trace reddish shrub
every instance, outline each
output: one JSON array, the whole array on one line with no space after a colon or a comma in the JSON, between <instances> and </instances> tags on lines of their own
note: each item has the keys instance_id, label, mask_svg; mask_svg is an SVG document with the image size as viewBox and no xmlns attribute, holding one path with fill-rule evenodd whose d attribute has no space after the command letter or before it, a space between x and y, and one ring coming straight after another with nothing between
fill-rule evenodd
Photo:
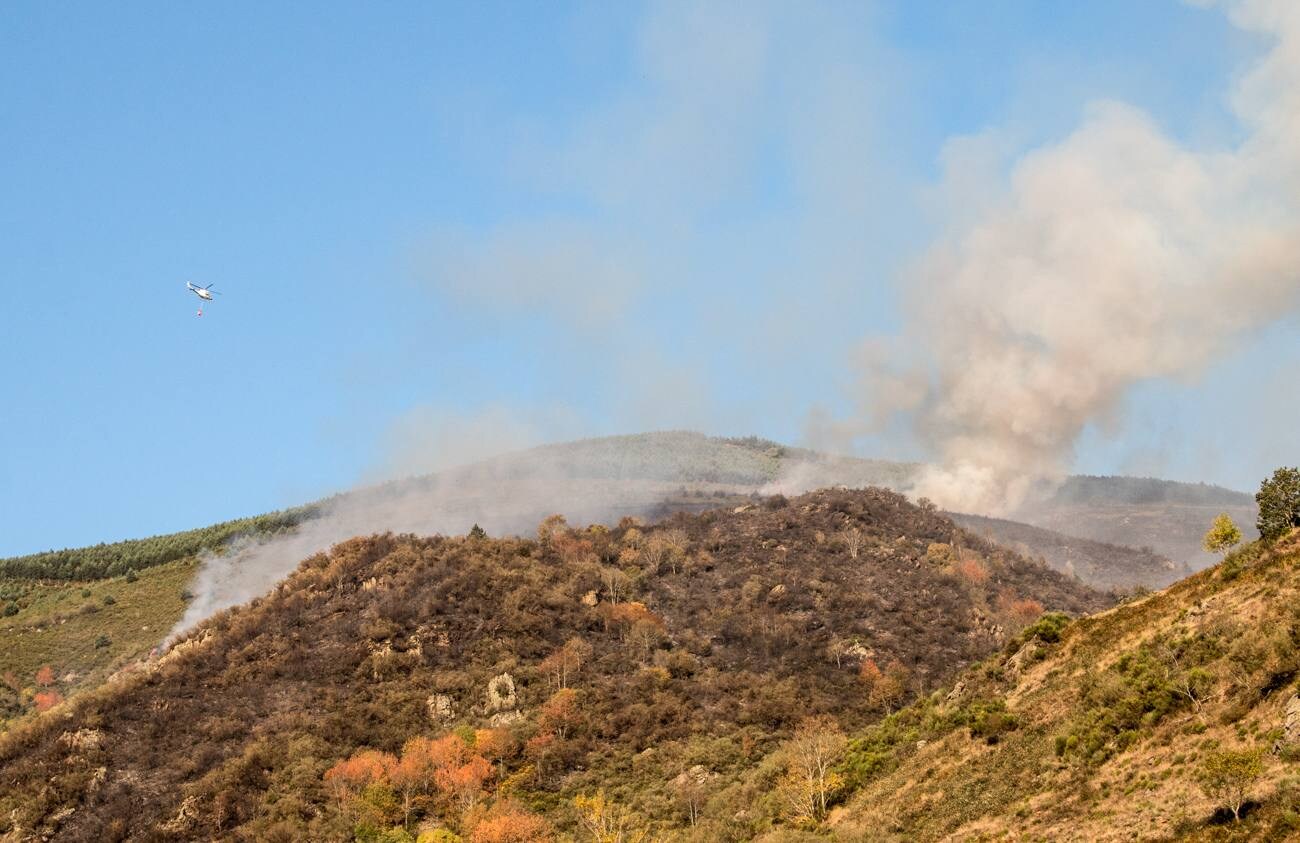
<instances>
[{"instance_id":1,"label":"reddish shrub","mask_svg":"<svg viewBox=\"0 0 1300 843\"><path fill-rule=\"evenodd\" d=\"M34 695L34 701L37 711L42 712L46 711L63 701L63 696L56 690L40 691Z\"/></svg>"}]
</instances>

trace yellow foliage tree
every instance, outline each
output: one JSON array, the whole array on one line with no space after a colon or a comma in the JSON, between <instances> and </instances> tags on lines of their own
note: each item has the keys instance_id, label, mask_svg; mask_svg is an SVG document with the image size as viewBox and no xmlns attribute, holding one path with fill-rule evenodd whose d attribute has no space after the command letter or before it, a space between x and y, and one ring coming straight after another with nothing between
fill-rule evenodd
<instances>
[{"instance_id":1,"label":"yellow foliage tree","mask_svg":"<svg viewBox=\"0 0 1300 843\"><path fill-rule=\"evenodd\" d=\"M833 718L823 716L805 720L785 747L786 769L778 783L777 791L791 819L799 825L816 825L825 819L830 799L844 784L842 776L833 769L848 741Z\"/></svg>"},{"instance_id":2,"label":"yellow foliage tree","mask_svg":"<svg viewBox=\"0 0 1300 843\"><path fill-rule=\"evenodd\" d=\"M648 839L649 833L625 807L608 798L603 789L591 796L579 795L574 798L573 803L578 816L580 825L594 843L642 843Z\"/></svg>"},{"instance_id":3,"label":"yellow foliage tree","mask_svg":"<svg viewBox=\"0 0 1300 843\"><path fill-rule=\"evenodd\" d=\"M1207 552L1225 554L1242 541L1242 535L1240 530L1227 513L1220 513L1215 519L1211 528L1204 536L1202 546Z\"/></svg>"}]
</instances>

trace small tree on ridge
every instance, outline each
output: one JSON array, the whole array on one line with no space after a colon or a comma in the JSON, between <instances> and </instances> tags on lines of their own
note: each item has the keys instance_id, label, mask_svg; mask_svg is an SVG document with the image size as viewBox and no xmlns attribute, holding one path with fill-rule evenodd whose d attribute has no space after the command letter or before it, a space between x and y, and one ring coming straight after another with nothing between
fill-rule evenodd
<instances>
[{"instance_id":1,"label":"small tree on ridge","mask_svg":"<svg viewBox=\"0 0 1300 843\"><path fill-rule=\"evenodd\" d=\"M1207 552L1225 554L1242 541L1242 533L1227 513L1221 513L1216 518L1211 528L1204 536L1202 546Z\"/></svg>"}]
</instances>

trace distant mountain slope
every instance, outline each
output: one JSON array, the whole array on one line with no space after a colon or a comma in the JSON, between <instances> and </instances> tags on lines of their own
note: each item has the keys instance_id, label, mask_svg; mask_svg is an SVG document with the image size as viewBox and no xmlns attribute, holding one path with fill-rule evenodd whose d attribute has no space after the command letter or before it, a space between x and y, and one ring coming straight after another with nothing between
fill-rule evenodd
<instances>
[{"instance_id":1,"label":"distant mountain slope","mask_svg":"<svg viewBox=\"0 0 1300 843\"><path fill-rule=\"evenodd\" d=\"M192 559L150 568L133 577L116 577L88 582L0 580L0 680L0 732L12 721L41 707L57 697L37 697L53 688L62 697L99 685L115 670L142 657L159 644L186 609L185 596L198 566ZM57 680L48 686L41 680L43 667Z\"/></svg>"},{"instance_id":2,"label":"distant mountain slope","mask_svg":"<svg viewBox=\"0 0 1300 843\"><path fill-rule=\"evenodd\" d=\"M1226 506L1247 507L1255 505L1254 498L1248 494L1209 484L1172 481L1143 477L1075 475L1068 478L1049 498L1051 503L1058 506L1082 505L1086 504L1131 505L1172 504L1194 506Z\"/></svg>"},{"instance_id":3,"label":"distant mountain slope","mask_svg":"<svg viewBox=\"0 0 1300 843\"><path fill-rule=\"evenodd\" d=\"M956 522L970 531L1031 557L1040 557L1053 569L1069 574L1096 588L1127 590L1137 587L1161 588L1192 573L1189 567L1174 562L1150 549L1139 549L1070 536L1019 522L973 515L950 514Z\"/></svg>"},{"instance_id":4,"label":"distant mountain slope","mask_svg":"<svg viewBox=\"0 0 1300 843\"><path fill-rule=\"evenodd\" d=\"M889 840L1045 839L1066 841L1148 840L1291 840L1300 835L1300 793L1294 777L1300 750L1300 538L1299 531L1272 549L1250 548L1155 595L1064 626L1044 624L998 656L966 673L950 692L935 694L871 728L850 744L843 768L850 779L846 804L831 821L837 837ZM973 707L996 714L975 722L954 719L951 713Z\"/></svg>"},{"instance_id":5,"label":"distant mountain slope","mask_svg":"<svg viewBox=\"0 0 1300 843\"><path fill-rule=\"evenodd\" d=\"M1178 500L1114 503L1103 497L1093 497L1080 502L1050 500L1045 503L1027 506L1013 514L1013 518L1047 529L1082 536L1096 541L1147 548L1198 571L1216 560L1201 548L1201 539L1217 515L1222 512L1227 512L1249 537L1257 536L1254 527L1257 511L1252 499L1248 505L1240 502L1246 496L1234 492L1224 494L1221 500L1211 503L1182 502Z\"/></svg>"},{"instance_id":6,"label":"distant mountain slope","mask_svg":"<svg viewBox=\"0 0 1300 843\"><path fill-rule=\"evenodd\" d=\"M705 822L703 804L686 811L671 783L699 767L710 788L743 805L748 769L809 714L824 713L860 726L876 713L859 684L864 663L881 664L897 679L897 699L930 689L997 648L1044 606L1080 613L1106 605L1104 596L966 532L941 515L879 490L821 492L695 515L677 514L656 527L573 530L549 520L535 540L385 536L357 539L309 559L265 598L215 616L163 658L0 737L0 831L16 839L349 840L360 817L381 817L384 825L436 821L467 833L512 798L564 831L574 831L573 797L606 789L649 828L687 832L697 824L703 839L750 839L772 820L762 811L720 808ZM409 738L458 730L481 747L471 728L488 729L495 760L472 801L418 801L414 817L382 799L361 815L345 809L323 773L363 747L397 754Z\"/></svg>"},{"instance_id":7,"label":"distant mountain slope","mask_svg":"<svg viewBox=\"0 0 1300 843\"><path fill-rule=\"evenodd\" d=\"M94 580L121 576L129 572L166 564L221 548L234 539L251 535L269 536L292 528L319 515L319 505L308 505L291 509L226 522L181 532L73 549L53 550L15 557L0 558L0 578L75 580Z\"/></svg>"},{"instance_id":8,"label":"distant mountain slope","mask_svg":"<svg viewBox=\"0 0 1300 843\"><path fill-rule=\"evenodd\" d=\"M654 518L676 510L696 511L760 491L795 493L830 486L880 486L906 492L919 465L825 455L756 438L726 439L679 431L600 438L540 447L463 467L360 489L295 509L166 536L0 560L0 577L83 579L106 577L216 551L235 538L293 534L299 539L279 542L262 562L267 587L304 556L351 536L381 531L462 533L477 522L495 534L529 532L539 519L559 509L574 521L607 523L627 514ZM1013 518L1041 528L1108 544L1150 548L1177 564L1198 568L1211 560L1199 547L1201 536L1218 511L1228 511L1246 529L1255 520L1251 497L1215 487L1136 478L1075 477L1056 490L1046 490ZM1141 554L1128 555L1140 567L1129 575L1117 570L1090 581L1103 586L1120 581L1157 587L1168 581L1167 572L1152 570ZM1021 529L1018 540L1032 553L1050 559L1058 557L1063 540ZM1095 567L1078 571L1086 580Z\"/></svg>"}]
</instances>

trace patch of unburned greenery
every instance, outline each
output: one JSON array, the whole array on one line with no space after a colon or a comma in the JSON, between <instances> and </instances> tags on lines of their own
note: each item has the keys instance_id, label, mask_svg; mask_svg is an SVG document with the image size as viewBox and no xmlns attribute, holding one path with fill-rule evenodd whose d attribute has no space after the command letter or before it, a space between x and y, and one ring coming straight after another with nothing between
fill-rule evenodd
<instances>
[{"instance_id":1,"label":"patch of unburned greenery","mask_svg":"<svg viewBox=\"0 0 1300 843\"><path fill-rule=\"evenodd\" d=\"M190 560L148 569L129 581L125 576L86 583L10 581L0 582L0 591L17 610L0 619L0 729L5 721L41 707L43 701L58 700L102 681L117 666L142 656L159 643L184 612L185 602L181 596L198 563ZM47 677L38 676L47 669Z\"/></svg>"},{"instance_id":2,"label":"patch of unburned greenery","mask_svg":"<svg viewBox=\"0 0 1300 843\"><path fill-rule=\"evenodd\" d=\"M315 516L318 507L311 505L245 518L182 532L75 549L54 550L0 560L0 578L90 580L118 577L218 549L234 538L247 535L275 535Z\"/></svg>"},{"instance_id":3,"label":"patch of unburned greenery","mask_svg":"<svg viewBox=\"0 0 1300 843\"><path fill-rule=\"evenodd\" d=\"M1002 736L1019 728L1018 718L1007 710L1005 702L999 698L977 698L958 704L947 704L938 693L923 698L866 729L862 734L850 741L840 764L840 771L845 778L848 791L860 788L872 780L896 769L904 759L915 752L919 741L933 741L944 737L957 729L967 728L971 738L983 740L990 744L998 742Z\"/></svg>"},{"instance_id":4,"label":"patch of unburned greenery","mask_svg":"<svg viewBox=\"0 0 1300 843\"><path fill-rule=\"evenodd\" d=\"M1036 641L1046 644L1058 644L1066 628L1070 625L1072 618L1067 614L1059 612L1047 612L1042 615L1033 623L1023 629L1020 634L1009 642L1006 649L1008 654L1012 653L1030 641Z\"/></svg>"},{"instance_id":5,"label":"patch of unburned greenery","mask_svg":"<svg viewBox=\"0 0 1300 843\"><path fill-rule=\"evenodd\" d=\"M1055 749L1058 756L1076 758L1089 765L1098 765L1131 746L1164 717L1184 707L1188 702L1170 683L1167 669L1149 649L1122 656L1115 667L1083 683L1080 704L1082 710L1066 733L1056 738Z\"/></svg>"}]
</instances>

